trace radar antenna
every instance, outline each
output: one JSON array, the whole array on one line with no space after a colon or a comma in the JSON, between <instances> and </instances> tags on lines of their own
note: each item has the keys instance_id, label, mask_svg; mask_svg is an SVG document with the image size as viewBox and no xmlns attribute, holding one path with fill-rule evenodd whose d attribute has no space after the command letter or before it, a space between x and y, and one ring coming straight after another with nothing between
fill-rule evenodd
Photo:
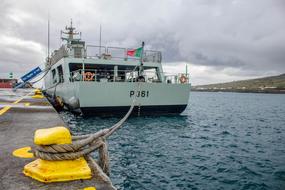
<instances>
[{"instance_id":1,"label":"radar antenna","mask_svg":"<svg viewBox=\"0 0 285 190\"><path fill-rule=\"evenodd\" d=\"M71 18L70 26L66 26L65 29L67 31L61 31L61 38L64 42L64 40L68 42L69 43L73 41L80 41L81 37L81 32L76 32L75 29L77 28L73 27L73 23ZM74 38L75 35L79 35L79 38Z\"/></svg>"}]
</instances>

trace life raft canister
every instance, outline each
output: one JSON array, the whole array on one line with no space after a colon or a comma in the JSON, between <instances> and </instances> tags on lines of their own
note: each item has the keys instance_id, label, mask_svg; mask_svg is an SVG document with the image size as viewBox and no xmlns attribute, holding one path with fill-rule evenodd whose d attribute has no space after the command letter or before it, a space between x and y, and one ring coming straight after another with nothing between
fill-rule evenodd
<instances>
[{"instance_id":1,"label":"life raft canister","mask_svg":"<svg viewBox=\"0 0 285 190\"><path fill-rule=\"evenodd\" d=\"M187 77L184 75L182 75L179 79L180 83L184 84L185 83L187 82Z\"/></svg>"}]
</instances>

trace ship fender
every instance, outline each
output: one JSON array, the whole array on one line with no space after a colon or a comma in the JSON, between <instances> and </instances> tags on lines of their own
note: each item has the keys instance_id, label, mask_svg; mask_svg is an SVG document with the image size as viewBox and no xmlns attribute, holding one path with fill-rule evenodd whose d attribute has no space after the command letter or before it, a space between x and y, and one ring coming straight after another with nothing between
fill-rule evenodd
<instances>
[{"instance_id":1,"label":"ship fender","mask_svg":"<svg viewBox=\"0 0 285 190\"><path fill-rule=\"evenodd\" d=\"M67 102L66 102L69 108L69 109L74 110L79 108L80 107L79 100L79 99L73 96L74 97L69 98Z\"/></svg>"}]
</instances>

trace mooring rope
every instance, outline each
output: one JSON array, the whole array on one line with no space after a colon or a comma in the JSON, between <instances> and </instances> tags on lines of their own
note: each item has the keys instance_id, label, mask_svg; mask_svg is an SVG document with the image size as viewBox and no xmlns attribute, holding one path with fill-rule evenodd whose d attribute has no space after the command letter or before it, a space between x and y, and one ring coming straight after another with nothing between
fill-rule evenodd
<instances>
[{"instance_id":1,"label":"mooring rope","mask_svg":"<svg viewBox=\"0 0 285 190\"><path fill-rule=\"evenodd\" d=\"M104 181L108 181L105 175L109 175L109 161L108 148L107 144L106 139L107 138L120 128L130 115L135 107L137 94L135 94L133 98L132 103L128 111L124 117L118 122L111 127L106 129L103 129L95 133L91 134L76 136L72 136L72 144L63 144L41 145L35 145L32 150L35 157L45 160L55 161L56 160L71 160L79 158L84 156L88 162L92 170L97 172L96 176L97 175L101 176ZM95 150L98 149L99 153L98 165L92 158L89 154ZM140 91L141 84L142 83L138 82L138 88L136 92ZM103 171L105 173L99 173Z\"/></svg>"}]
</instances>

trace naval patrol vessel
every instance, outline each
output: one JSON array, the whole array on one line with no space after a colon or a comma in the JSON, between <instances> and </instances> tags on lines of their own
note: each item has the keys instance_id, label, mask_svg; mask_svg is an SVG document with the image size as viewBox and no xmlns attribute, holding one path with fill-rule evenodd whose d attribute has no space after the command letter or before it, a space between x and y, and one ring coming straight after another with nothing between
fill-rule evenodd
<instances>
[{"instance_id":1,"label":"naval patrol vessel","mask_svg":"<svg viewBox=\"0 0 285 190\"><path fill-rule=\"evenodd\" d=\"M184 111L188 102L190 91L189 77L187 73L174 74L168 75L163 72L161 61L162 59L161 52L150 50L144 50L144 42L138 49L132 49L120 47L109 47L98 45L87 45L81 38L81 33L76 31L71 22L70 26L66 27L61 33L61 38L63 42L61 47L53 52L47 59L45 66L48 71L44 78L44 90L47 96L60 98L66 108L72 111L81 113L84 115L94 115L101 116L125 114L129 109L135 96L136 96L135 107L131 115L154 115L179 114Z\"/></svg>"}]
</instances>

